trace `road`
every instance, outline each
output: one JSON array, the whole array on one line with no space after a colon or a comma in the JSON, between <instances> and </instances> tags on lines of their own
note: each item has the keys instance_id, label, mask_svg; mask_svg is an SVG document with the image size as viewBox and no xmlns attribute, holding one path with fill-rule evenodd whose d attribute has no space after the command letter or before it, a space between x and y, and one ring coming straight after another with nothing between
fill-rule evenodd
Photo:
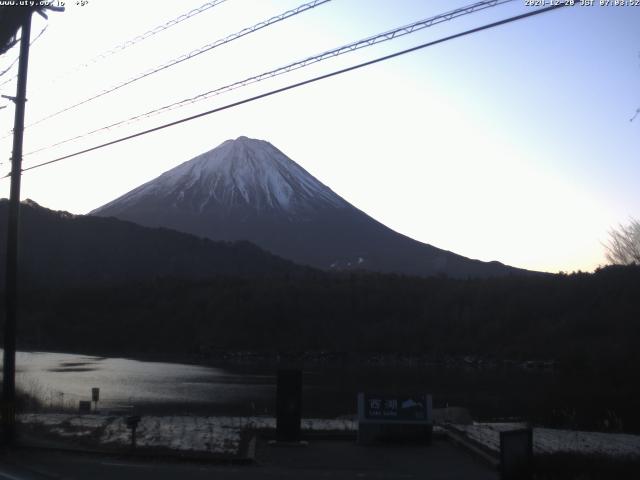
<instances>
[{"instance_id":1,"label":"road","mask_svg":"<svg viewBox=\"0 0 640 480\"><path fill-rule=\"evenodd\" d=\"M145 460L125 457L26 449L22 449L6 452L0 457L0 480L90 480L115 479L119 480L220 479L242 480L255 479L329 479L333 480L352 479L399 479L406 480L422 478L433 480L498 480L498 474L466 453L444 441L436 441L429 447L413 446L385 446L363 447L347 441L323 441L311 442L305 447L271 447L264 441L259 441L256 450L256 460L253 464L241 465L178 461L166 459Z\"/></svg>"}]
</instances>

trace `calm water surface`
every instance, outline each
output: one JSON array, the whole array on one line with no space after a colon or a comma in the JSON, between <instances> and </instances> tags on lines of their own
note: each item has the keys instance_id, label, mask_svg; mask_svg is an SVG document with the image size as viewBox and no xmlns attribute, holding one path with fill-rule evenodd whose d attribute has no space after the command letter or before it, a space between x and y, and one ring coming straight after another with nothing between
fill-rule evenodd
<instances>
[{"instance_id":1,"label":"calm water surface","mask_svg":"<svg viewBox=\"0 0 640 480\"><path fill-rule=\"evenodd\" d=\"M133 405L145 412L155 413L238 414L242 415L273 414L275 409L275 367L258 364L240 367L218 367L133 360L122 358L110 358L64 353L32 352L18 352L17 357L17 385L49 406L76 408L79 400L91 400L91 387L100 387L100 408L109 408L119 405ZM471 408L474 415L494 417L520 415L527 410L522 398L529 399L531 390L544 391L542 385L548 376L526 376L510 373L504 374L456 371L450 369L346 366L328 368L312 367L303 370L303 403L305 415L329 417L356 413L356 393L360 391L383 393L433 393L435 406L463 406Z\"/></svg>"},{"instance_id":2,"label":"calm water surface","mask_svg":"<svg viewBox=\"0 0 640 480\"><path fill-rule=\"evenodd\" d=\"M269 375L245 373L239 374L220 368L173 363L140 361L122 358L110 358L64 353L32 352L18 352L16 359L17 370L16 381L19 388L39 398L47 405L58 406L62 404L66 406L77 405L79 400L91 400L91 387L100 387L100 403L105 407L117 405L144 405L147 409L184 410L210 408L214 410L232 406L253 410L257 408L255 403L264 404L266 399L274 395L274 377Z\"/></svg>"},{"instance_id":3,"label":"calm water surface","mask_svg":"<svg viewBox=\"0 0 640 480\"><path fill-rule=\"evenodd\" d=\"M596 429L607 412L615 412L634 432L640 428L640 418L636 418L633 397L622 391L603 388L590 380L563 376L548 372L529 372L509 370L481 370L438 367L369 367L344 365L340 367L310 367L303 370L303 415L309 417L333 417L356 413L356 394L361 391L372 393L432 393L435 407L460 406L468 408L475 419L523 418L563 427L568 422ZM78 409L78 400L91 400L91 387L100 387L100 408L105 410L121 405L135 406L141 414L255 415L275 413L275 367L259 363L246 366L206 366L133 360L122 358L109 358L66 353L18 352L17 357L17 384L23 390L39 398L46 405Z\"/></svg>"}]
</instances>

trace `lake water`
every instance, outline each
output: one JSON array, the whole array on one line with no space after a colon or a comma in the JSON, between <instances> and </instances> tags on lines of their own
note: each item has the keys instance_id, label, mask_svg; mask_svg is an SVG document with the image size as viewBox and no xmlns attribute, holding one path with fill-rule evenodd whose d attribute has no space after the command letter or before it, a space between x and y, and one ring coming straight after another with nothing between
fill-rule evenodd
<instances>
[{"instance_id":1,"label":"lake water","mask_svg":"<svg viewBox=\"0 0 640 480\"><path fill-rule=\"evenodd\" d=\"M34 352L18 352L16 358L16 385L23 391L39 398L48 406L77 406L79 400L91 400L91 387L100 387L100 404L105 407L112 407L116 405L130 405L143 406L147 409L173 411L209 408L213 411L226 409L232 406L255 410L256 403L262 404L274 394L274 377L270 375L253 374L249 373L238 374L219 368L173 363L140 361L122 358L110 358L62 353Z\"/></svg>"},{"instance_id":2,"label":"lake water","mask_svg":"<svg viewBox=\"0 0 640 480\"><path fill-rule=\"evenodd\" d=\"M133 405L147 413L233 414L240 415L273 414L275 410L275 367L261 365L217 367L111 358L64 353L32 352L18 352L16 360L17 368L17 385L24 391L39 398L46 406L76 408L80 400L91 400L91 387L100 387L100 407L106 409L119 405ZM506 373L501 374L425 367L417 368L344 366L305 368L303 374L303 402L305 415L330 417L356 413L356 394L360 391L383 393L433 393L436 406L453 405L472 408L474 414L486 417L522 416L527 409L522 401L530 398L529 392L534 385L539 391L541 382L549 377Z\"/></svg>"},{"instance_id":3,"label":"lake water","mask_svg":"<svg viewBox=\"0 0 640 480\"><path fill-rule=\"evenodd\" d=\"M435 407L458 406L469 408L474 418L482 420L512 418L522 418L553 426L599 428L606 415L613 413L625 420L625 431L640 431L640 421L634 401L636 397L625 390L604 388L593 379L547 372L531 372L509 369L486 370L437 367L364 367L360 365L344 365L339 367L311 367L303 369L303 415L307 417L331 417L354 414L356 410L356 394L361 391L372 393L432 393ZM91 400L91 387L100 387L100 408L107 410L118 405L134 405L141 414L255 415L275 413L275 367L257 362L248 366L220 365L211 366L143 361L121 358L109 358L66 353L18 352L17 357L17 385L49 406L77 409L79 400Z\"/></svg>"}]
</instances>

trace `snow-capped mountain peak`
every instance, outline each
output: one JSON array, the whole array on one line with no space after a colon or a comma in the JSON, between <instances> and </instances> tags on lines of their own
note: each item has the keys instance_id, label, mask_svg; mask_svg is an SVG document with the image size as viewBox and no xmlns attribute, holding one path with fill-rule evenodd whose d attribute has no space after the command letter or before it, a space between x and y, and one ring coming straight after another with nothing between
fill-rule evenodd
<instances>
[{"instance_id":1,"label":"snow-capped mountain peak","mask_svg":"<svg viewBox=\"0 0 640 480\"><path fill-rule=\"evenodd\" d=\"M241 205L260 211L267 209L275 209L292 213L327 206L338 208L348 205L340 197L268 142L241 136L234 140L227 140L217 147L178 166L111 203L121 203L135 202L146 196L173 198L172 204L174 208L202 211L211 205L231 207Z\"/></svg>"}]
</instances>

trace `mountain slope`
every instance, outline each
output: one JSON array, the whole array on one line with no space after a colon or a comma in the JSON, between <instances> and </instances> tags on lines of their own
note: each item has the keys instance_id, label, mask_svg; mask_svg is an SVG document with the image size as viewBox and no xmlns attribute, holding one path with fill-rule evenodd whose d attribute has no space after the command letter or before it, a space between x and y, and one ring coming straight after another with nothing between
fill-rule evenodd
<instances>
[{"instance_id":1,"label":"mountain slope","mask_svg":"<svg viewBox=\"0 0 640 480\"><path fill-rule=\"evenodd\" d=\"M477 261L413 240L390 229L351 205L268 142L240 137L225 142L216 148L186 162L92 212L93 215L110 216L152 227L161 226L217 240L248 240L271 252L299 263L325 269L361 269L428 276L442 274L456 277L495 276L523 271L499 263Z\"/></svg>"},{"instance_id":2,"label":"mountain slope","mask_svg":"<svg viewBox=\"0 0 640 480\"><path fill-rule=\"evenodd\" d=\"M116 219L76 215L46 209L29 200L22 203L21 214L20 247L20 277L30 286L83 286L113 284L163 277L205 279L220 275L247 276L279 274L296 274L302 272L303 268L266 252L247 242L230 243L217 242L166 229L153 229ZM8 200L0 199L0 257L4 257L6 250L6 233Z\"/></svg>"}]
</instances>

